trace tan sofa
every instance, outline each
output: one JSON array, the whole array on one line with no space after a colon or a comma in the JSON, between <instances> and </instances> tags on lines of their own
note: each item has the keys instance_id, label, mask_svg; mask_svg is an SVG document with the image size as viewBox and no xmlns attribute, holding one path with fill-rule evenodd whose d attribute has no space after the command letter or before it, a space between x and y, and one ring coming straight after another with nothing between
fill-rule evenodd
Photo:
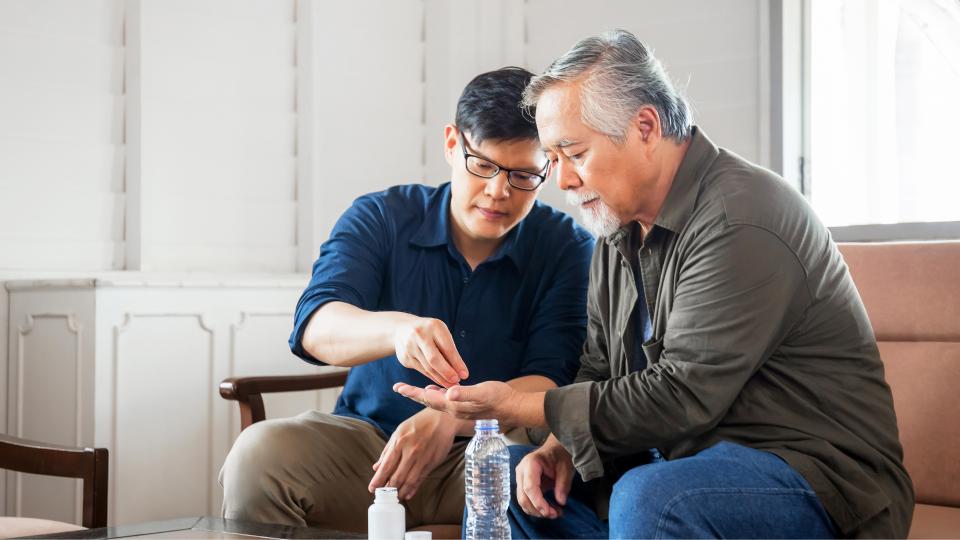
<instances>
[{"instance_id":1,"label":"tan sofa","mask_svg":"<svg viewBox=\"0 0 960 540\"><path fill-rule=\"evenodd\" d=\"M841 244L840 248L863 300L875 332L893 396L904 454L905 465L912 477L916 493L916 504L909 538L960 538L960 389L960 241L860 244Z\"/></svg>"}]
</instances>

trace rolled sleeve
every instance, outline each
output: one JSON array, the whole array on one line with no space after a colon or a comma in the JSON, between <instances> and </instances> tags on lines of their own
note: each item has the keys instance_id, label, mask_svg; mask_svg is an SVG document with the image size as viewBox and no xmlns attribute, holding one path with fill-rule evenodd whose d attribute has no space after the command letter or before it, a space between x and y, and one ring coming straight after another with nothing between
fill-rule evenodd
<instances>
[{"instance_id":1,"label":"rolled sleeve","mask_svg":"<svg viewBox=\"0 0 960 540\"><path fill-rule=\"evenodd\" d=\"M570 384L576 375L579 364L579 353L585 337L587 284L593 240L585 235L569 245L560 258L561 265L556 272L546 293L533 312L523 362L519 375L540 375L548 377L559 386Z\"/></svg>"},{"instance_id":2,"label":"rolled sleeve","mask_svg":"<svg viewBox=\"0 0 960 540\"><path fill-rule=\"evenodd\" d=\"M378 198L372 195L359 197L340 218L334 227L329 238L321 247L319 256L313 267L312 279L299 299L295 312L294 327L289 340L290 349L297 356L311 363L324 364L321 359L316 359L304 350L302 343L304 333L310 318L316 310L331 301L341 301L366 310L374 309L383 284L384 270L391 246L389 226Z\"/></svg>"},{"instance_id":3,"label":"rolled sleeve","mask_svg":"<svg viewBox=\"0 0 960 540\"><path fill-rule=\"evenodd\" d=\"M590 429L592 387L597 383L591 382L581 382L564 387L548 390L545 396L544 407L545 416L551 431L562 445L573 457L573 464L585 482L603 475L604 467Z\"/></svg>"}]
</instances>

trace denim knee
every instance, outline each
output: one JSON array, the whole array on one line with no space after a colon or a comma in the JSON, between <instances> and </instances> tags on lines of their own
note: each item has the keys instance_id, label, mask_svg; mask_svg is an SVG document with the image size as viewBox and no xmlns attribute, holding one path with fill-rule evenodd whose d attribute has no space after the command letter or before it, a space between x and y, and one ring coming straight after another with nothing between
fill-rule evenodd
<instances>
[{"instance_id":1,"label":"denim knee","mask_svg":"<svg viewBox=\"0 0 960 540\"><path fill-rule=\"evenodd\" d=\"M675 488L666 476L658 471L656 466L647 465L634 468L627 472L614 484L610 499L609 516L610 538L652 538L656 537L661 510L676 494Z\"/></svg>"}]
</instances>

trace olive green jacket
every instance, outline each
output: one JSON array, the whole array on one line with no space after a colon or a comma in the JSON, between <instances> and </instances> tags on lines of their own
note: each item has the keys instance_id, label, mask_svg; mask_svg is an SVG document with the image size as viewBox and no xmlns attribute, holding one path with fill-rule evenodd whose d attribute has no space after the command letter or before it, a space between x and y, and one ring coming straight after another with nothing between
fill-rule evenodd
<instances>
[{"instance_id":1,"label":"olive green jacket","mask_svg":"<svg viewBox=\"0 0 960 540\"><path fill-rule=\"evenodd\" d=\"M601 476L609 462L656 448L669 460L689 456L724 440L778 454L807 480L844 536L906 537L915 503L911 482L904 467L892 399L869 320L846 266L829 233L802 196L775 174L715 146L697 127L655 225L643 240L635 222L595 244L588 296L588 331L576 383L547 392L544 409L550 429L573 457L576 468L585 481ZM642 346L648 365L641 371L630 372L634 351L635 265L640 271L654 337Z\"/></svg>"}]
</instances>

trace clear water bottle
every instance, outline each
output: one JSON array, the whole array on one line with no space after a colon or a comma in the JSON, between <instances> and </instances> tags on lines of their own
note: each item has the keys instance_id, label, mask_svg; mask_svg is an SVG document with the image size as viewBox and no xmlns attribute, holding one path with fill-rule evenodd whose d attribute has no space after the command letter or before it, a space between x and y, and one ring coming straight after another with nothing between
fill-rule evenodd
<instances>
[{"instance_id":1,"label":"clear water bottle","mask_svg":"<svg viewBox=\"0 0 960 540\"><path fill-rule=\"evenodd\" d=\"M511 534L507 514L510 498L510 487L509 454L505 441L500 434L497 420L478 420L475 424L475 435L467 447L465 457L465 489L467 512L465 538L469 540L492 539L511 539Z\"/></svg>"}]
</instances>

